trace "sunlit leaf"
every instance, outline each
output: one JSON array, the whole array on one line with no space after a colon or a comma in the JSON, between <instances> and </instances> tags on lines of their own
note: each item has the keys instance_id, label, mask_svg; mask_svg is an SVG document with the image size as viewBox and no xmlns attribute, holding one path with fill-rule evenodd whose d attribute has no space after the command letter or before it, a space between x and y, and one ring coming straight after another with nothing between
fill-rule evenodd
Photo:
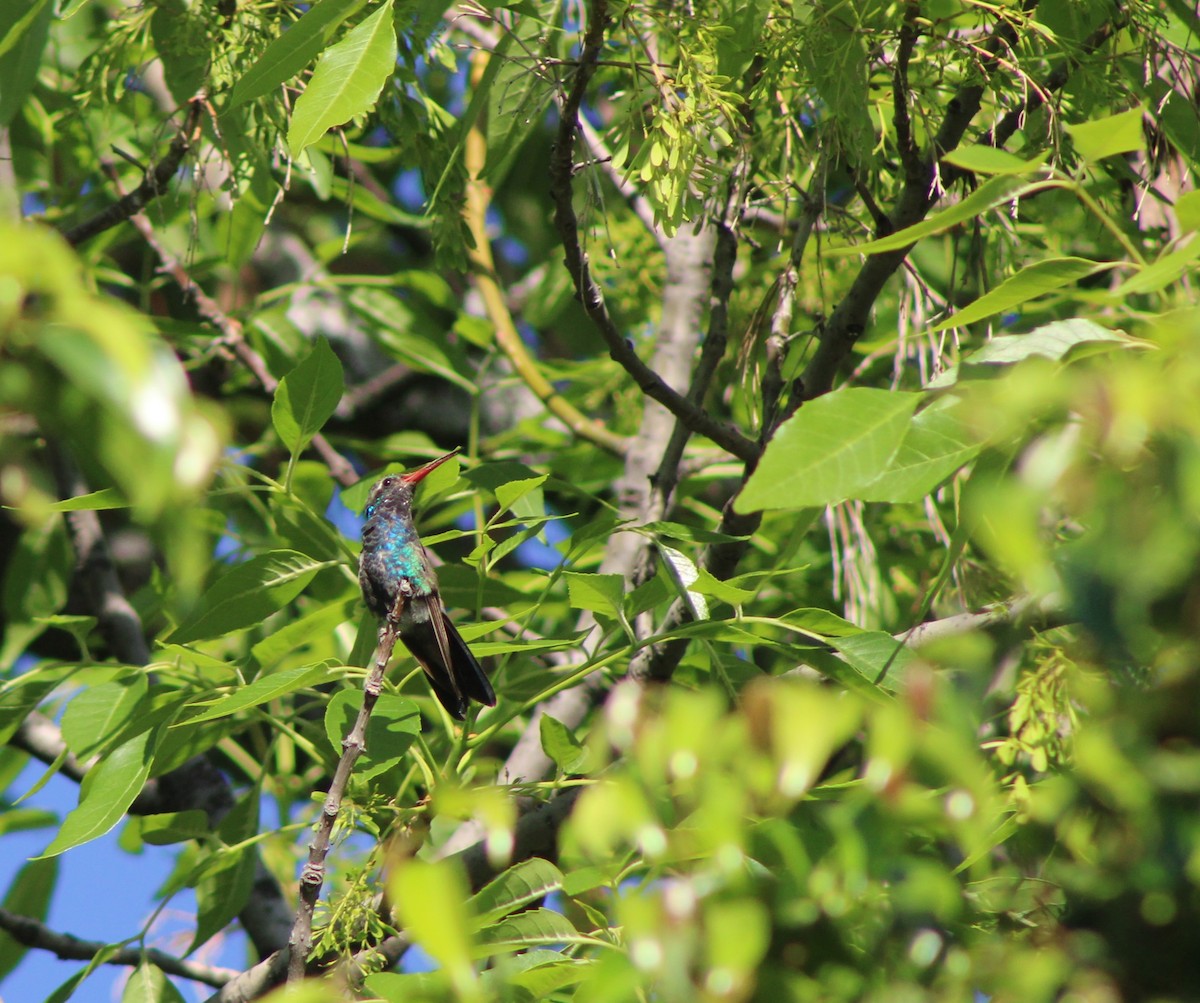
<instances>
[{"instance_id":1,"label":"sunlit leaf","mask_svg":"<svg viewBox=\"0 0 1200 1003\"><path fill-rule=\"evenodd\" d=\"M228 103L229 110L268 94L294 77L315 59L339 25L364 5L365 0L321 0L309 8L298 21L273 40L256 60L234 84Z\"/></svg>"},{"instance_id":2,"label":"sunlit leaf","mask_svg":"<svg viewBox=\"0 0 1200 1003\"><path fill-rule=\"evenodd\" d=\"M312 350L306 358L281 380L276 390L272 406L272 420L279 437L293 454L299 453L332 415L343 394L343 375L341 365L325 338L318 338Z\"/></svg>"},{"instance_id":3,"label":"sunlit leaf","mask_svg":"<svg viewBox=\"0 0 1200 1003\"><path fill-rule=\"evenodd\" d=\"M919 395L864 388L850 388L829 393L805 404L797 413L780 427L736 502L737 511L747 512L763 509L791 509L832 504L845 500L870 484L889 463L903 439L919 399Z\"/></svg>"},{"instance_id":4,"label":"sunlit leaf","mask_svg":"<svg viewBox=\"0 0 1200 1003\"><path fill-rule=\"evenodd\" d=\"M276 550L251 559L226 572L201 596L196 609L168 636L171 643L180 644L217 637L235 630L258 624L299 595L319 570L331 566L331 562L317 562L305 555L289 550Z\"/></svg>"},{"instance_id":5,"label":"sunlit leaf","mask_svg":"<svg viewBox=\"0 0 1200 1003\"><path fill-rule=\"evenodd\" d=\"M134 736L101 759L88 772L81 785L79 803L66 817L58 833L42 856L50 857L87 842L108 832L119 822L142 789L149 776L159 729L150 729Z\"/></svg>"},{"instance_id":6,"label":"sunlit leaf","mask_svg":"<svg viewBox=\"0 0 1200 1003\"><path fill-rule=\"evenodd\" d=\"M393 19L393 0L386 0L379 8L338 42L324 51L302 95L297 99L289 127L287 143L293 157L297 157L331 128L365 114L373 108L394 68L397 52L396 34Z\"/></svg>"}]
</instances>

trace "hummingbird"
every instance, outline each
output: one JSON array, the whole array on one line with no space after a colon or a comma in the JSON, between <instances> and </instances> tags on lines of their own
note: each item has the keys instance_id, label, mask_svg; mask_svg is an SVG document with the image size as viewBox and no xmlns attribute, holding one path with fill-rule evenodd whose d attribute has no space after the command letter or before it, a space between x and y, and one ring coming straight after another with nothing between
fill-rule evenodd
<instances>
[{"instance_id":1,"label":"hummingbird","mask_svg":"<svg viewBox=\"0 0 1200 1003\"><path fill-rule=\"evenodd\" d=\"M457 449L405 474L386 476L374 485L367 500L359 566L359 581L367 607L378 617L398 626L400 638L424 670L439 701L454 719L463 720L470 699L491 707L496 703L495 693L484 672L445 612L432 562L414 527L412 506L415 487L423 478L457 453Z\"/></svg>"}]
</instances>

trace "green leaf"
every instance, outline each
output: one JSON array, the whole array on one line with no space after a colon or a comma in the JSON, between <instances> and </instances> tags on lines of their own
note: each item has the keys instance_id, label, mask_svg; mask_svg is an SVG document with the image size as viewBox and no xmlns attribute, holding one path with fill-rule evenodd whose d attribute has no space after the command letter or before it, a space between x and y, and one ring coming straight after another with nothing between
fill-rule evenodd
<instances>
[{"instance_id":1,"label":"green leaf","mask_svg":"<svg viewBox=\"0 0 1200 1003\"><path fill-rule=\"evenodd\" d=\"M281 440L294 455L300 453L333 413L343 394L344 382L342 366L325 338L320 337L307 357L281 380L275 393L271 411L273 424Z\"/></svg>"},{"instance_id":2,"label":"green leaf","mask_svg":"<svg viewBox=\"0 0 1200 1003\"><path fill-rule=\"evenodd\" d=\"M1093 162L1115 155L1143 149L1145 142L1143 127L1144 108L1140 107L1094 121L1065 126L1076 151L1084 160Z\"/></svg>"},{"instance_id":3,"label":"green leaf","mask_svg":"<svg viewBox=\"0 0 1200 1003\"><path fill-rule=\"evenodd\" d=\"M1194 238L1185 246L1163 253L1156 261L1144 267L1111 292L1112 299L1121 304L1126 297L1137 294L1158 292L1177 280L1192 267L1192 263L1200 256L1200 239Z\"/></svg>"},{"instance_id":4,"label":"green leaf","mask_svg":"<svg viewBox=\"0 0 1200 1003\"><path fill-rule=\"evenodd\" d=\"M297 21L274 39L234 85L226 109L230 110L267 94L289 81L314 60L324 47L338 25L361 8L366 0L319 0Z\"/></svg>"},{"instance_id":5,"label":"green leaf","mask_svg":"<svg viewBox=\"0 0 1200 1003\"><path fill-rule=\"evenodd\" d=\"M1185 233L1200 230L1200 190L1194 190L1179 195L1175 201L1174 212L1181 231Z\"/></svg>"},{"instance_id":6,"label":"green leaf","mask_svg":"<svg viewBox=\"0 0 1200 1003\"><path fill-rule=\"evenodd\" d=\"M1108 343L1133 346L1139 343L1118 332L1112 331L1088 320L1072 319L1043 325L1026 334L1001 336L992 339L965 359L965 363L972 365L984 365L1013 364L1034 356L1060 361L1078 346L1097 343Z\"/></svg>"},{"instance_id":7,"label":"green leaf","mask_svg":"<svg viewBox=\"0 0 1200 1003\"><path fill-rule=\"evenodd\" d=\"M658 549L668 573L695 620L707 620L710 615L706 599L697 591L692 591L692 585L700 578L700 571L691 559L680 551L660 543Z\"/></svg>"},{"instance_id":8,"label":"green leaf","mask_svg":"<svg viewBox=\"0 0 1200 1003\"><path fill-rule=\"evenodd\" d=\"M128 507L129 503L115 488L105 488L86 494L52 503L46 507L50 510L60 512L86 510L108 510Z\"/></svg>"},{"instance_id":9,"label":"green leaf","mask_svg":"<svg viewBox=\"0 0 1200 1003\"><path fill-rule=\"evenodd\" d=\"M87 688L72 700L62 717L62 736L76 757L87 759L124 728L149 689L146 673L139 671L119 679Z\"/></svg>"},{"instance_id":10,"label":"green leaf","mask_svg":"<svg viewBox=\"0 0 1200 1003\"><path fill-rule=\"evenodd\" d=\"M699 568L699 572L690 589L694 592L706 596L735 607L739 607L753 599L756 594L756 590L744 589L734 585L730 582L718 579L705 569Z\"/></svg>"},{"instance_id":11,"label":"green leaf","mask_svg":"<svg viewBox=\"0 0 1200 1003\"><path fill-rule=\"evenodd\" d=\"M540 69L542 59L549 51L551 34L546 25L535 17L526 15L517 19L512 29L505 35L514 35L522 54L521 58L512 59L503 54L491 57L500 59L499 69L487 92L489 102L486 120L487 144L487 160L483 173L489 184L496 187L504 178L528 136L541 126L545 113L555 95L555 82Z\"/></svg>"},{"instance_id":12,"label":"green leaf","mask_svg":"<svg viewBox=\"0 0 1200 1003\"><path fill-rule=\"evenodd\" d=\"M564 876L555 865L546 860L535 857L512 866L490 882L471 898L470 905L476 918L475 923L476 929L483 928L561 888Z\"/></svg>"},{"instance_id":13,"label":"green leaf","mask_svg":"<svg viewBox=\"0 0 1200 1003\"><path fill-rule=\"evenodd\" d=\"M232 851L220 850L213 852L217 866L210 868L196 884L197 915L196 928L188 952L193 951L226 928L248 902L253 889L257 858L248 845Z\"/></svg>"},{"instance_id":14,"label":"green leaf","mask_svg":"<svg viewBox=\"0 0 1200 1003\"><path fill-rule=\"evenodd\" d=\"M9 26L7 17L0 17L8 29L0 43L0 79L5 83L0 90L0 128L6 128L14 119L36 83L54 14L54 4L48 0L36 0L23 10L15 3L7 5L10 12L21 12L16 21Z\"/></svg>"},{"instance_id":15,"label":"green leaf","mask_svg":"<svg viewBox=\"0 0 1200 1003\"><path fill-rule=\"evenodd\" d=\"M581 934L563 914L546 909L533 909L516 915L481 930L479 956L485 956L508 950L522 950L540 945L567 944L591 945L595 943L595 939Z\"/></svg>"},{"instance_id":16,"label":"green leaf","mask_svg":"<svg viewBox=\"0 0 1200 1003\"><path fill-rule=\"evenodd\" d=\"M518 518L543 518L545 514L541 487L549 477L543 474L531 478L516 480L497 486L495 494L499 505L497 516L510 509Z\"/></svg>"},{"instance_id":17,"label":"green leaf","mask_svg":"<svg viewBox=\"0 0 1200 1003\"><path fill-rule=\"evenodd\" d=\"M120 1003L184 1003L183 996L161 969L144 960L134 971L127 982Z\"/></svg>"},{"instance_id":18,"label":"green leaf","mask_svg":"<svg viewBox=\"0 0 1200 1003\"><path fill-rule=\"evenodd\" d=\"M69 663L51 664L39 667L0 684L0 740L7 742L25 719L55 688L77 670L77 666Z\"/></svg>"},{"instance_id":19,"label":"green leaf","mask_svg":"<svg viewBox=\"0 0 1200 1003\"><path fill-rule=\"evenodd\" d=\"M952 327L963 326L988 317L1011 310L1039 296L1076 283L1085 277L1119 266L1120 262L1098 262L1076 257L1045 259L1022 269L989 292L981 296L964 308L928 329L931 334Z\"/></svg>"},{"instance_id":20,"label":"green leaf","mask_svg":"<svg viewBox=\"0 0 1200 1003\"><path fill-rule=\"evenodd\" d=\"M393 14L393 0L387 0L374 13L353 29L339 42L324 51L303 94L297 99L288 132L287 143L292 156L297 157L310 145L320 139L330 128L347 122L372 110L386 82L396 67L397 45Z\"/></svg>"},{"instance_id":21,"label":"green leaf","mask_svg":"<svg viewBox=\"0 0 1200 1003\"><path fill-rule=\"evenodd\" d=\"M522 962L522 969L514 974L498 969L495 974L503 977L502 985L520 987L529 991L535 1000L551 999L556 991L578 983L587 978L595 962L589 959L570 958L554 951L531 951L511 957L513 962ZM484 977L489 979L494 973L489 970Z\"/></svg>"},{"instance_id":22,"label":"green leaf","mask_svg":"<svg viewBox=\"0 0 1200 1003\"><path fill-rule=\"evenodd\" d=\"M586 758L586 751L572 733L559 721L546 713L541 716L539 725L541 746L543 750L551 759L563 774L571 774L577 772Z\"/></svg>"},{"instance_id":23,"label":"green leaf","mask_svg":"<svg viewBox=\"0 0 1200 1003\"><path fill-rule=\"evenodd\" d=\"M851 162L857 162L868 154L872 131L868 70L870 63L863 33L852 10L836 4L814 3L797 9L811 11L811 19L796 55L803 62L820 96L828 106L831 139L836 138L838 148L847 151Z\"/></svg>"},{"instance_id":24,"label":"green leaf","mask_svg":"<svg viewBox=\"0 0 1200 1003\"><path fill-rule=\"evenodd\" d=\"M968 145L954 150L942 157L942 162L979 174L991 175L998 174L1029 175L1037 172L1050 156L1048 151L1028 160L1024 160L1005 150L985 145Z\"/></svg>"},{"instance_id":25,"label":"green leaf","mask_svg":"<svg viewBox=\"0 0 1200 1003\"><path fill-rule=\"evenodd\" d=\"M359 602L355 600L336 602L319 608L270 633L251 648L251 656L260 667L269 668L280 663L285 656L303 646L318 640L331 637L338 626L351 619Z\"/></svg>"},{"instance_id":26,"label":"green leaf","mask_svg":"<svg viewBox=\"0 0 1200 1003\"><path fill-rule=\"evenodd\" d=\"M868 502L907 503L919 501L978 454L982 445L972 440L965 427L950 409L935 406L925 409L913 419L898 450L881 475L859 492L859 497Z\"/></svg>"},{"instance_id":27,"label":"green leaf","mask_svg":"<svg viewBox=\"0 0 1200 1003\"><path fill-rule=\"evenodd\" d=\"M831 643L851 666L873 684L887 670L886 674L878 685L890 692L896 692L903 671L915 656L890 634L882 631L864 631L860 633L841 638L831 639Z\"/></svg>"},{"instance_id":28,"label":"green leaf","mask_svg":"<svg viewBox=\"0 0 1200 1003\"><path fill-rule=\"evenodd\" d=\"M9 912L35 920L45 921L58 876L58 858L41 858L29 861L20 867L5 894L2 905ZM0 980L7 976L20 962L28 948L18 942L8 932L0 930Z\"/></svg>"},{"instance_id":29,"label":"green leaf","mask_svg":"<svg viewBox=\"0 0 1200 1003\"><path fill-rule=\"evenodd\" d=\"M368 779L390 769L405 755L420 731L421 724L418 706L411 699L384 692L377 700L367 725L366 748L355 767L355 775ZM324 719L325 732L331 745L340 756L343 749L342 742L351 729L363 704L363 693L360 689L342 688L329 700Z\"/></svg>"},{"instance_id":30,"label":"green leaf","mask_svg":"<svg viewBox=\"0 0 1200 1003\"><path fill-rule=\"evenodd\" d=\"M966 198L925 220L882 238L862 244L831 248L824 252L828 255L839 256L853 254L875 254L906 248L925 237L939 233L975 217L997 206L1019 198L1031 184L1020 175L998 175L988 180Z\"/></svg>"},{"instance_id":31,"label":"green leaf","mask_svg":"<svg viewBox=\"0 0 1200 1003\"><path fill-rule=\"evenodd\" d=\"M301 666L285 669L262 676L207 705L189 705L205 707L201 713L178 723L177 727L184 727L228 716L301 689L337 678L340 673L338 666L332 668L323 664L315 666Z\"/></svg>"},{"instance_id":32,"label":"green leaf","mask_svg":"<svg viewBox=\"0 0 1200 1003\"><path fill-rule=\"evenodd\" d=\"M151 845L167 845L208 836L212 830L206 813L198 809L188 809L183 811L159 813L142 817L140 834L143 841Z\"/></svg>"},{"instance_id":33,"label":"green leaf","mask_svg":"<svg viewBox=\"0 0 1200 1003\"><path fill-rule=\"evenodd\" d=\"M479 658L497 655L510 655L528 652L562 650L576 646L580 643L581 635L564 638L544 638L533 640L519 641L515 640L473 641L470 644L471 651Z\"/></svg>"},{"instance_id":34,"label":"green leaf","mask_svg":"<svg viewBox=\"0 0 1200 1003\"><path fill-rule=\"evenodd\" d=\"M57 825L60 817L54 812L42 809L32 809L7 807L4 812L0 814L0 836L18 832L22 832L46 828ZM35 793L32 789L21 797L27 797Z\"/></svg>"},{"instance_id":35,"label":"green leaf","mask_svg":"<svg viewBox=\"0 0 1200 1003\"><path fill-rule=\"evenodd\" d=\"M847 388L828 393L809 402L783 424L768 445L759 464L734 504L739 513L766 509L791 509L832 504L848 499L875 480L892 459L907 431L909 420L919 401L919 395L866 388Z\"/></svg>"},{"instance_id":36,"label":"green leaf","mask_svg":"<svg viewBox=\"0 0 1200 1003\"><path fill-rule=\"evenodd\" d=\"M434 325L423 317L413 312L404 301L383 289L358 288L347 297L350 307L378 326L373 333L384 349L403 362L422 372L428 372L446 379L474 396L477 391L472 380L458 371L452 353L453 346L445 342L444 328Z\"/></svg>"},{"instance_id":37,"label":"green leaf","mask_svg":"<svg viewBox=\"0 0 1200 1003\"><path fill-rule=\"evenodd\" d=\"M160 58L167 86L173 98L181 105L186 103L204 87L210 64L211 52L207 38L204 15L182 0L157 0L150 22L151 33Z\"/></svg>"},{"instance_id":38,"label":"green leaf","mask_svg":"<svg viewBox=\"0 0 1200 1003\"><path fill-rule=\"evenodd\" d=\"M364 981L366 989L385 1003L413 1003L417 1001L439 1001L445 998L446 990L444 980L438 972L423 972L405 973L383 972L368 976ZM328 1003L329 997L322 987L320 996L311 1001L301 1000L296 1003Z\"/></svg>"},{"instance_id":39,"label":"green leaf","mask_svg":"<svg viewBox=\"0 0 1200 1003\"><path fill-rule=\"evenodd\" d=\"M296 598L318 571L336 562L316 562L307 556L291 550L276 550L254 558L235 567L220 578L201 596L196 608L168 637L169 642L179 644L218 637L233 631L258 624Z\"/></svg>"},{"instance_id":40,"label":"green leaf","mask_svg":"<svg viewBox=\"0 0 1200 1003\"><path fill-rule=\"evenodd\" d=\"M574 572L567 572L564 576L567 582L569 602L572 608L588 610L618 619L621 617L625 594L625 580L621 574L598 574Z\"/></svg>"},{"instance_id":41,"label":"green leaf","mask_svg":"<svg viewBox=\"0 0 1200 1003\"><path fill-rule=\"evenodd\" d=\"M148 779L159 729L155 728L136 735L99 760L87 773L81 785L79 804L67 816L54 839L42 856L51 857L103 835L112 829L122 818Z\"/></svg>"}]
</instances>

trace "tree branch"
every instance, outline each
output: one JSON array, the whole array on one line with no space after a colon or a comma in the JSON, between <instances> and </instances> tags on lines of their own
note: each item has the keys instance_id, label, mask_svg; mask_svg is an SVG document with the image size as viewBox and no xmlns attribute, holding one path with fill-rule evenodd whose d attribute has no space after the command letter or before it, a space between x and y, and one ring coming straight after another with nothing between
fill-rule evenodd
<instances>
[{"instance_id":1,"label":"tree branch","mask_svg":"<svg viewBox=\"0 0 1200 1003\"><path fill-rule=\"evenodd\" d=\"M399 624L389 618L380 628L371 670L364 683L363 703L353 726L342 742L343 751L328 791L310 850L309 858L301 873L299 885L299 906L289 941L290 955L287 978L290 983L303 979L312 940L312 919L324 878L324 862L330 847L332 831L340 812L342 799L355 762L366 746L366 728L377 699L382 691L384 676L398 636Z\"/></svg>"},{"instance_id":2,"label":"tree branch","mask_svg":"<svg viewBox=\"0 0 1200 1003\"><path fill-rule=\"evenodd\" d=\"M813 398L831 390L838 370L865 329L873 306L887 281L908 255L912 246L869 256L860 269L849 290L830 317L818 346L802 377L806 397ZM965 86L951 99L931 149L922 156L919 170L906 171L906 180L893 211L888 218L893 233L921 221L944 193L944 179L939 173L938 159L956 148L981 106L986 84L980 82ZM992 32L984 49L985 62L992 60L1004 49L1012 46L1017 38L1017 27L1009 20L1002 20ZM1021 12L1028 15L1036 6L1036 0L1026 0Z\"/></svg>"},{"instance_id":3,"label":"tree branch","mask_svg":"<svg viewBox=\"0 0 1200 1003\"><path fill-rule=\"evenodd\" d=\"M92 961L98 953L109 948L110 943L82 940L72 935L53 931L37 920L0 908L0 928L24 946L49 952L64 960ZM234 970L206 965L181 959L154 948L124 947L105 959L105 965L137 966L145 960L150 962L167 974L185 978L215 987L224 986L239 974Z\"/></svg>"},{"instance_id":4,"label":"tree branch","mask_svg":"<svg viewBox=\"0 0 1200 1003\"><path fill-rule=\"evenodd\" d=\"M65 238L73 247L132 217L165 192L178 171L186 155L200 135L200 117L207 101L206 95L200 94L190 100L184 126L175 137L162 160L146 173L138 186L101 212L64 232Z\"/></svg>"},{"instance_id":5,"label":"tree branch","mask_svg":"<svg viewBox=\"0 0 1200 1003\"><path fill-rule=\"evenodd\" d=\"M279 382L270 372L261 356L246 342L241 324L230 316L195 282L179 260L160 241L149 220L144 214L137 213L129 218L159 259L160 265L159 271L171 277L182 291L193 299L200 314L222 334L220 344L235 355L254 376L267 394L274 394ZM332 446L324 435L317 432L310 442L338 482L347 487L357 483L359 476L350 463Z\"/></svg>"},{"instance_id":6,"label":"tree branch","mask_svg":"<svg viewBox=\"0 0 1200 1003\"><path fill-rule=\"evenodd\" d=\"M581 303L607 345L611 357L626 370L645 394L660 403L696 433L706 436L732 454L748 462L758 455L758 445L732 426L719 422L700 406L673 389L639 357L632 344L622 336L608 311L600 289L592 275L579 235L579 223L574 211L572 180L574 169L573 153L581 103L596 66L603 43L608 11L606 0L596 0L591 7L577 69L570 89L561 104L559 127L550 160L550 193L554 208L554 222L564 248L567 267Z\"/></svg>"}]
</instances>

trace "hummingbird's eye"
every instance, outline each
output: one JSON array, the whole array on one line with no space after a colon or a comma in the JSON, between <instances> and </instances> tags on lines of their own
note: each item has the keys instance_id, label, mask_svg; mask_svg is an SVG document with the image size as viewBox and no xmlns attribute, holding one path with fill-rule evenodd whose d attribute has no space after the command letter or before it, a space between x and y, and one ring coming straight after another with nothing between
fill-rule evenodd
<instances>
[{"instance_id":1,"label":"hummingbird's eye","mask_svg":"<svg viewBox=\"0 0 1200 1003\"><path fill-rule=\"evenodd\" d=\"M387 476L381 481L379 486L382 488L389 488L394 485L396 479L392 476Z\"/></svg>"}]
</instances>

